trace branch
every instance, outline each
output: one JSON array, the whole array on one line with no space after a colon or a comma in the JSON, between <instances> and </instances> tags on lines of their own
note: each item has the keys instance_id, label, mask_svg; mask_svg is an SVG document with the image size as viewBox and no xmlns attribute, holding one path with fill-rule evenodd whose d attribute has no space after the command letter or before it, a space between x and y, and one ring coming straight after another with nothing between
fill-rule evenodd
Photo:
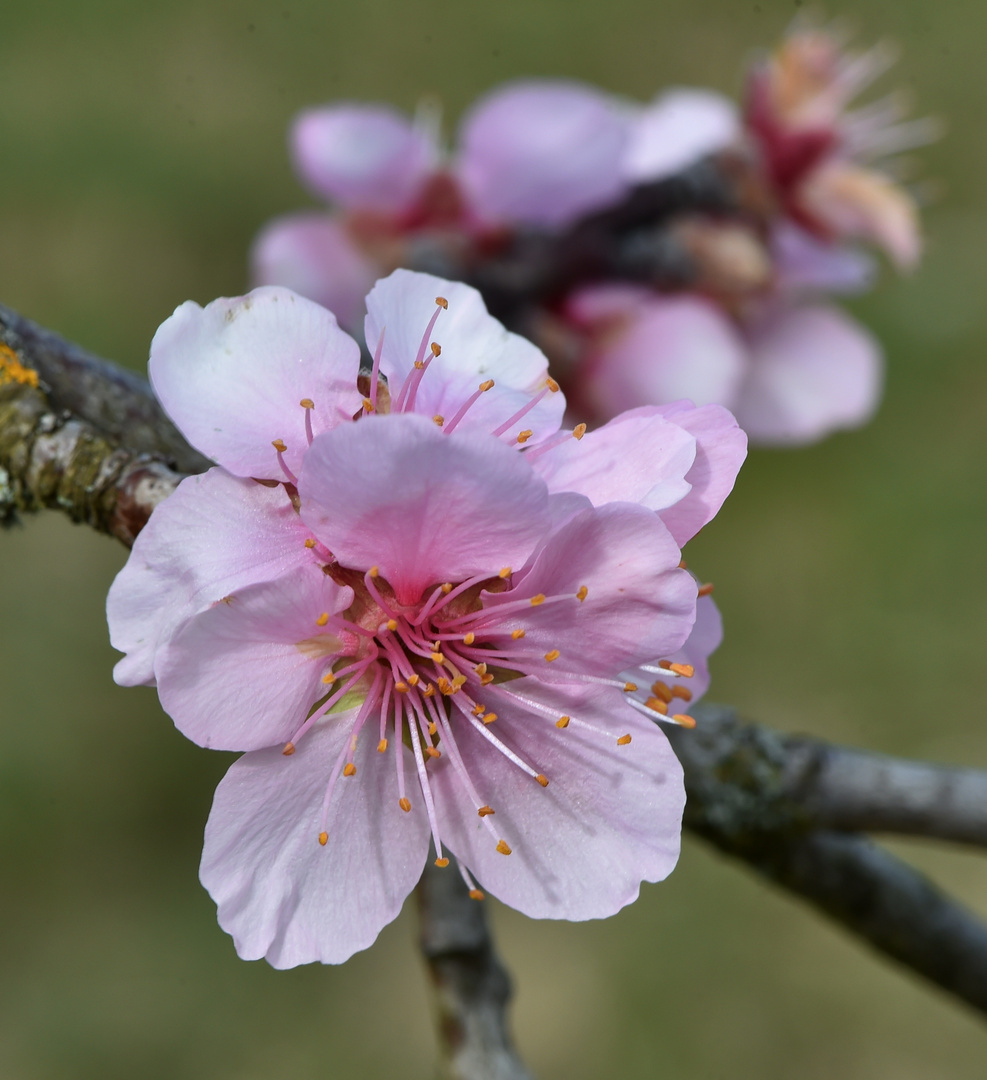
<instances>
[{"instance_id":1,"label":"branch","mask_svg":"<svg viewBox=\"0 0 987 1080\"><path fill-rule=\"evenodd\" d=\"M449 1080L531 1080L531 1076L516 1054L507 1027L506 1009L511 995L510 979L495 952L489 932L484 904L471 899L461 878L452 868L438 869L429 861L417 890L420 924L420 944L434 986L444 1075Z\"/></svg>"},{"instance_id":2,"label":"branch","mask_svg":"<svg viewBox=\"0 0 987 1080\"><path fill-rule=\"evenodd\" d=\"M904 833L910 820L920 825L920 834L985 842L976 825L983 820L984 806L972 806L968 815L956 812L962 801L955 795L941 823L935 823L927 801L901 798L900 782L910 775L922 777L926 793L941 785L972 799L987 781L985 774L898 761L829 746L817 740L788 738L754 725L739 724L733 711L708 705L695 710L699 724L695 731L674 730L668 733L685 770L688 796L685 825L724 852L745 861L766 878L803 897L877 949L987 1014L987 929L974 915L936 889L922 875L862 837L818 827L839 822L884 822ZM888 778L889 806L881 807L878 795L868 801L859 796L870 778ZM853 781L842 785L832 782L832 771L843 759L852 762ZM850 793L846 803L840 802L840 791Z\"/></svg>"}]
</instances>

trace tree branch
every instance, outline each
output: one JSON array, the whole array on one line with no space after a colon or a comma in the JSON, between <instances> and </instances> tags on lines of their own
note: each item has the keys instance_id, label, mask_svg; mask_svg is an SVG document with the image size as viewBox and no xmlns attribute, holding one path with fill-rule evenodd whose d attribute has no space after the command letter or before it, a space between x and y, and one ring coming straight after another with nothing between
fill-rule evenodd
<instances>
[{"instance_id":1,"label":"tree branch","mask_svg":"<svg viewBox=\"0 0 987 1080\"><path fill-rule=\"evenodd\" d=\"M437 1026L443 1063L443 1075L450 1080L531 1080L531 1076L517 1055L508 1031L506 1012L511 995L510 979L494 950L487 923L484 903L470 898L464 882L452 868L438 869L430 859L416 891L420 923L420 945L433 983L438 1014Z\"/></svg>"},{"instance_id":2,"label":"tree branch","mask_svg":"<svg viewBox=\"0 0 987 1080\"><path fill-rule=\"evenodd\" d=\"M953 812L961 800L955 797L942 827L930 828L931 806L920 807L900 797L899 782L909 775L960 777L948 789L972 797L987 778L970 770L946 770L828 746L817 739L788 738L755 725L740 724L733 711L712 705L694 710L699 723L695 731L673 730L668 734L685 769L688 798L684 825L726 853L745 861L764 876L809 901L871 945L982 1012L987 1013L987 927L971 913L939 891L918 872L858 835L818 828L839 821L881 821L904 833L908 820L920 824L920 834L966 840L982 820L983 806L976 807L968 818ZM885 785L892 794L886 813L880 814L878 798L866 801L859 796L869 777L895 777ZM831 771L842 760L850 760L855 771L852 784L834 784ZM841 789L851 793L844 809L840 802Z\"/></svg>"}]
</instances>

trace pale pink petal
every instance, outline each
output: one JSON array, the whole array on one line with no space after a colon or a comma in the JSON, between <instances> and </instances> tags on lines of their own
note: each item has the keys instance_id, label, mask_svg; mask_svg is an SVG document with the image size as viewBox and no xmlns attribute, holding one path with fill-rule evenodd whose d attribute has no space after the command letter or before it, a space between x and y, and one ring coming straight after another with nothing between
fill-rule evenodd
<instances>
[{"instance_id":1,"label":"pale pink petal","mask_svg":"<svg viewBox=\"0 0 987 1080\"><path fill-rule=\"evenodd\" d=\"M244 297L217 299L204 308L189 300L159 327L152 342L149 368L152 385L165 410L191 444L235 475L285 480L271 441L281 439L288 445L285 461L296 475L307 445L303 399L313 400L312 425L316 434L351 419L362 403L356 387L360 347L340 329L330 311L281 287L262 287Z\"/></svg>"},{"instance_id":2,"label":"pale pink petal","mask_svg":"<svg viewBox=\"0 0 987 1080\"><path fill-rule=\"evenodd\" d=\"M426 136L417 130L407 117L387 106L354 103L306 110L297 117L289 138L296 169L303 180L315 193L337 202L348 209L364 209L398 214L414 199L433 166L434 150Z\"/></svg>"},{"instance_id":3,"label":"pale pink petal","mask_svg":"<svg viewBox=\"0 0 987 1080\"><path fill-rule=\"evenodd\" d=\"M677 173L696 161L737 141L741 133L740 114L735 104L723 95L703 89L677 88L665 92L640 113L634 125L623 166L625 177L635 183L653 181Z\"/></svg>"},{"instance_id":4,"label":"pale pink petal","mask_svg":"<svg viewBox=\"0 0 987 1080\"><path fill-rule=\"evenodd\" d=\"M876 271L875 260L863 252L837 243L822 241L789 222L782 221L772 232L771 247L778 287L784 290L804 290L811 289L848 294L854 294L867 290L873 283Z\"/></svg>"},{"instance_id":5,"label":"pale pink petal","mask_svg":"<svg viewBox=\"0 0 987 1080\"><path fill-rule=\"evenodd\" d=\"M114 679L121 685L154 684L155 653L188 618L234 591L257 582L271 580L312 561L312 553L303 546L309 533L298 517L282 487L271 489L214 468L204 474L187 477L157 509L137 538L130 557L110 588L106 605L112 645L127 654L114 668Z\"/></svg>"},{"instance_id":6,"label":"pale pink petal","mask_svg":"<svg viewBox=\"0 0 987 1080\"><path fill-rule=\"evenodd\" d=\"M753 441L765 444L797 444L815 441L836 429L857 426L870 419L880 399L883 361L880 346L868 331L838 309L821 305L782 309L752 330L750 337L751 369L734 410L740 423Z\"/></svg>"},{"instance_id":7,"label":"pale pink petal","mask_svg":"<svg viewBox=\"0 0 987 1080\"><path fill-rule=\"evenodd\" d=\"M660 511L660 516L679 545L683 546L713 518L732 489L747 452L747 437L732 414L720 405L707 405L697 408L686 400L658 407L657 411L669 421L679 426L696 439L696 458L685 477L691 486L689 493L674 505Z\"/></svg>"},{"instance_id":8,"label":"pale pink petal","mask_svg":"<svg viewBox=\"0 0 987 1080\"><path fill-rule=\"evenodd\" d=\"M572 686L548 686L530 678L489 687L489 707L497 711L496 735L550 782L543 788L471 728L456 738L481 796L496 812L488 821L513 852L503 856L445 757L437 763L433 783L445 843L476 876L480 884L505 903L530 916L579 920L607 917L637 898L641 881L659 881L670 873L678 859L684 792L681 767L658 726L635 713L618 690ZM556 727L554 717L569 714L575 721L562 731ZM551 716L524 705L519 695L550 710ZM617 738L630 733L631 743L618 746ZM575 725L577 719L593 726L593 732Z\"/></svg>"},{"instance_id":9,"label":"pale pink petal","mask_svg":"<svg viewBox=\"0 0 987 1080\"><path fill-rule=\"evenodd\" d=\"M591 87L571 81L514 82L489 94L472 109L462 124L457 172L474 212L487 222L557 227L615 200L624 190L619 168L628 137L629 117L627 106Z\"/></svg>"},{"instance_id":10,"label":"pale pink petal","mask_svg":"<svg viewBox=\"0 0 987 1080\"><path fill-rule=\"evenodd\" d=\"M601 416L608 417L643 404L662 404L686 398L698 405L717 403L730 407L745 370L745 346L730 321L711 303L696 296L650 298L621 326L615 326L583 370L583 396Z\"/></svg>"},{"instance_id":11,"label":"pale pink petal","mask_svg":"<svg viewBox=\"0 0 987 1080\"><path fill-rule=\"evenodd\" d=\"M534 455L533 468L546 482L551 492L574 491L585 495L596 505L614 501L636 502L652 510L666 510L688 495L692 485L685 479L696 458L696 439L681 426L665 419L653 405L622 413L601 428L588 432L579 440L570 439L541 454Z\"/></svg>"},{"instance_id":12,"label":"pale pink petal","mask_svg":"<svg viewBox=\"0 0 987 1080\"><path fill-rule=\"evenodd\" d=\"M376 268L352 241L342 224L328 214L313 211L282 216L268 223L256 237L250 253L253 284L258 285L281 285L327 308L335 314L341 325L350 330L358 330L364 311L364 298L377 277Z\"/></svg>"},{"instance_id":13,"label":"pale pink petal","mask_svg":"<svg viewBox=\"0 0 987 1080\"><path fill-rule=\"evenodd\" d=\"M253 750L273 745L283 746L307 718L312 705L329 693L322 679L340 653L352 651L357 639L351 632L343 634L333 625L319 625L322 614L334 615L352 604L353 590L337 585L314 563L271 582L245 587L190 619L161 650L157 666L159 695L163 707L183 734L203 747L226 750Z\"/></svg>"},{"instance_id":14,"label":"pale pink petal","mask_svg":"<svg viewBox=\"0 0 987 1080\"><path fill-rule=\"evenodd\" d=\"M696 621L686 643L676 651L656 657L646 670L641 668L629 669L623 672L621 678L639 685L642 692L641 697L650 696L652 686L657 682L663 682L668 689L680 688L688 691L689 698L676 697L668 708L668 713L682 712L687 714L691 708L707 691L710 683L709 657L722 643L723 632L722 619L719 611L711 597L707 595L699 598L696 604ZM693 667L693 676L675 676L654 671L658 660Z\"/></svg>"},{"instance_id":15,"label":"pale pink petal","mask_svg":"<svg viewBox=\"0 0 987 1080\"><path fill-rule=\"evenodd\" d=\"M572 672L611 677L624 668L673 652L684 644L695 619L696 583L686 571L679 569L681 552L656 514L630 503L614 503L581 511L559 528L540 546L530 565L514 576L514 587L509 593L484 593L484 608L492 617L470 627L495 627L503 634L502 642L514 655L523 655L543 673L540 677L554 680ZM517 601L540 595L551 599L514 611ZM520 627L526 634L515 646L509 634ZM582 587L586 590L583 601L576 597ZM500 615L502 605L513 605ZM560 653L550 662L545 656Z\"/></svg>"},{"instance_id":16,"label":"pale pink petal","mask_svg":"<svg viewBox=\"0 0 987 1080\"><path fill-rule=\"evenodd\" d=\"M381 370L388 379L393 403L411 372L427 326L436 310L436 296L447 300L448 308L441 311L428 340L440 344L442 354L432 359L416 393L414 411L429 417L442 416L449 422L481 383L492 378L495 384L469 410L456 429L491 432L507 421L547 384L548 366L544 354L528 340L506 330L500 322L488 314L480 293L472 287L425 274L399 269L376 284L367 298L366 340L373 351L383 333ZM559 430L565 405L562 393L549 393L541 402L510 426L501 438L512 442L520 431L532 430L531 446Z\"/></svg>"},{"instance_id":17,"label":"pale pink petal","mask_svg":"<svg viewBox=\"0 0 987 1080\"><path fill-rule=\"evenodd\" d=\"M353 424L338 428L315 440L306 458L299 488L302 500L301 517L343 565L366 570L375 565L405 605L418 600L426 586L462 580L488 570L493 576L504 566L521 567L548 525L548 491L517 452L485 436L456 432L446 435L428 419L415 415L368 416Z\"/></svg>"},{"instance_id":18,"label":"pale pink petal","mask_svg":"<svg viewBox=\"0 0 987 1080\"><path fill-rule=\"evenodd\" d=\"M353 714L343 713L321 723L300 742L294 755L285 758L277 748L248 753L233 765L217 789L206 829L200 879L218 905L219 924L233 936L238 954L245 959L266 958L273 967L283 969L310 962L339 963L372 944L381 929L395 918L421 874L428 850L429 828L420 798L410 814L400 811L393 752L409 757L408 774L413 774L409 751L401 745L378 755L375 734L364 728L353 758L357 774L339 779L323 825L322 807L332 767L347 745ZM329 837L324 848L317 840L324 827Z\"/></svg>"}]
</instances>

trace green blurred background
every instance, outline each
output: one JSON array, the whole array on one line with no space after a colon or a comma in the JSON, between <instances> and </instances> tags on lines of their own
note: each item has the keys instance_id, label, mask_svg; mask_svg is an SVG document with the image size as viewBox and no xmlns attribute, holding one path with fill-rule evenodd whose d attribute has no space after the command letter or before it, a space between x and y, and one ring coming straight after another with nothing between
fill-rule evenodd
<instances>
[{"instance_id":1,"label":"green blurred background","mask_svg":"<svg viewBox=\"0 0 987 1080\"><path fill-rule=\"evenodd\" d=\"M706 84L734 93L751 50L776 41L799 2L512 0L248 1L3 0L0 72L0 299L94 350L142 370L152 332L180 301L243 292L247 244L268 217L308 203L286 163L285 126L299 107L339 97L384 99L410 110L425 91L443 98L450 127L475 95L504 79L537 74L574 76L644 99L666 83ZM152 691L115 688L103 616L105 590L127 554L118 546L49 513L0 538L0 1078L171 1079L430 1077L435 1049L425 984L415 950L412 904L372 949L339 968L276 971L239 961L195 875L211 793L230 757L197 749L175 732ZM886 35L903 45L904 57L889 80L914 89L918 113L945 116L949 135L921 156L939 194L928 210L926 265L908 281L888 277L855 310L884 340L890 364L886 401L873 425L800 452L754 452L726 509L690 550L689 562L716 585L728 639L715 663L713 697L762 722L900 754L987 767L984 538L987 519L985 312L987 229L984 38L987 9L972 0L866 0L828 13L854 19L862 44ZM680 869L611 921L581 925L534 923L491 903L500 946L518 980L515 1025L522 1052L542 1077L924 1080L987 1075L987 1038L973 1015L872 955L808 911L687 839ZM902 842L894 845L987 916L987 860L961 852Z\"/></svg>"}]
</instances>

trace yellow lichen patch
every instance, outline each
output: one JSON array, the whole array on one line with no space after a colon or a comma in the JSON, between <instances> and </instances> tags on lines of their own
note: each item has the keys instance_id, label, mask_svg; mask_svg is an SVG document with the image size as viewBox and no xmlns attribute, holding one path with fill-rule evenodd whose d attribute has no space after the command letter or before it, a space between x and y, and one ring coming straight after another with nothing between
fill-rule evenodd
<instances>
[{"instance_id":1,"label":"yellow lichen patch","mask_svg":"<svg viewBox=\"0 0 987 1080\"><path fill-rule=\"evenodd\" d=\"M401 797L399 800L399 805L401 809L405 812L410 812L411 808L411 804L409 800L405 797Z\"/></svg>"},{"instance_id":2,"label":"yellow lichen patch","mask_svg":"<svg viewBox=\"0 0 987 1080\"><path fill-rule=\"evenodd\" d=\"M38 388L39 380L37 372L23 365L13 350L5 344L0 344L0 385L7 383L16 383Z\"/></svg>"}]
</instances>

